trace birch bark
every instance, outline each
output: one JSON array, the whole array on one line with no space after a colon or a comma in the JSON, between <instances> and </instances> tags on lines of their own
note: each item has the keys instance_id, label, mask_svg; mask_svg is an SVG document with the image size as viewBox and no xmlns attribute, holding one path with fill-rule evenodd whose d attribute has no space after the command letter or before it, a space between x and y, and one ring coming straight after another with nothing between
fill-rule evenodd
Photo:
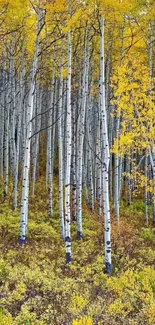
<instances>
[{"instance_id":1,"label":"birch bark","mask_svg":"<svg viewBox=\"0 0 155 325\"><path fill-rule=\"evenodd\" d=\"M33 66L31 75L30 88L28 101L27 112L27 117L26 138L25 145L24 160L23 173L22 192L21 209L20 230L20 242L21 244L25 244L27 230L28 208L29 186L29 182L30 160L30 147L31 143L32 127L32 122L34 103L35 88L36 78L38 63L39 43L40 33L43 26L43 20L45 12L41 9L39 9L38 17L37 30L35 48L35 50L33 62Z\"/></svg>"},{"instance_id":2,"label":"birch bark","mask_svg":"<svg viewBox=\"0 0 155 325\"><path fill-rule=\"evenodd\" d=\"M104 21L105 20L101 19L100 24L100 93L101 121L102 125L101 134L102 147L101 145L102 151L102 166L103 190L103 195L104 217L104 231L105 253L105 268L107 273L111 273L112 271L111 252L111 226L110 215L109 192L109 164L110 160L109 143L108 138L107 119L105 101L105 78L104 73L105 69L104 58Z\"/></svg>"},{"instance_id":3,"label":"birch bark","mask_svg":"<svg viewBox=\"0 0 155 325\"><path fill-rule=\"evenodd\" d=\"M70 202L70 191L71 187L70 183L71 169L71 155L72 151L71 144L72 144L71 137L72 128L71 121L71 57L72 59L71 50L71 33L69 30L68 35L68 67L67 88L67 105L66 132L66 170L65 191L65 234L66 254L66 262L68 265L71 261L71 223ZM70 4L70 0L69 2L69 15L70 13L71 8Z\"/></svg>"}]
</instances>

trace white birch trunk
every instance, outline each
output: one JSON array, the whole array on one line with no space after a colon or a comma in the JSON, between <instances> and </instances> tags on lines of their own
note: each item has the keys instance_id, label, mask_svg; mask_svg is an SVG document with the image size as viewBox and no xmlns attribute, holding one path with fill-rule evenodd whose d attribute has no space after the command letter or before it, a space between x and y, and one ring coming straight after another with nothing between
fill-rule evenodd
<instances>
[{"instance_id":1,"label":"white birch trunk","mask_svg":"<svg viewBox=\"0 0 155 325\"><path fill-rule=\"evenodd\" d=\"M37 169L38 158L39 148L39 133L37 133L35 137L35 141L34 156L33 167L32 184L32 195L34 195L35 189L35 185ZM36 132L40 132L39 131L41 128L41 110L42 98L43 90L41 89L39 94L38 95L37 100L38 98L37 105L37 112L36 110L38 117L37 115L37 119L36 126L37 124Z\"/></svg>"},{"instance_id":2,"label":"white birch trunk","mask_svg":"<svg viewBox=\"0 0 155 325\"><path fill-rule=\"evenodd\" d=\"M79 125L79 142L77 150L78 154L77 155L77 239L80 240L82 239L82 173L83 175L82 167L83 159L82 161L83 153L84 132L85 119L86 105L86 104L88 92L88 82L89 62L89 52L88 48L89 46L89 42L87 45L87 36L86 34L85 47L84 67L83 82L83 86L82 84L83 89L82 94L82 101L80 114L80 118L78 119Z\"/></svg>"},{"instance_id":3,"label":"white birch trunk","mask_svg":"<svg viewBox=\"0 0 155 325\"><path fill-rule=\"evenodd\" d=\"M111 253L111 226L110 215L109 192L109 164L110 160L109 143L108 139L107 120L105 102L105 80L104 71L105 67L104 60L104 21L105 20L101 19L100 28L100 52L100 86L101 116L102 128L101 132L102 150L102 169L103 184L104 186L103 191L103 195L104 217L104 230L105 252L105 266L107 274L112 272Z\"/></svg>"},{"instance_id":4,"label":"white birch trunk","mask_svg":"<svg viewBox=\"0 0 155 325\"><path fill-rule=\"evenodd\" d=\"M5 115L5 124L4 141L4 175L4 197L6 197L8 193L8 185L9 167L9 91L10 90L6 89L6 99L5 106L6 104ZM8 81L8 78L7 77L6 82Z\"/></svg>"},{"instance_id":5,"label":"white birch trunk","mask_svg":"<svg viewBox=\"0 0 155 325\"><path fill-rule=\"evenodd\" d=\"M59 206L60 224L61 236L64 240L65 238L65 232L64 217L63 198L63 156L63 140L62 123L63 105L62 107L63 100L62 102L63 94L63 79L62 70L63 58L62 60L60 70L60 77L59 96L58 117L58 137L59 155Z\"/></svg>"},{"instance_id":6,"label":"white birch trunk","mask_svg":"<svg viewBox=\"0 0 155 325\"><path fill-rule=\"evenodd\" d=\"M29 181L30 161L30 150L32 131L32 122L34 103L35 86L37 70L38 63L39 43L39 37L43 24L43 19L44 11L40 9L39 8L38 20L37 33L36 37L35 52L34 56L32 73L31 78L29 96L28 100L27 115L26 141L25 144L24 160L23 173L22 191L21 210L20 231L20 242L21 244L25 244L27 230L28 208L29 185Z\"/></svg>"},{"instance_id":7,"label":"white birch trunk","mask_svg":"<svg viewBox=\"0 0 155 325\"><path fill-rule=\"evenodd\" d=\"M53 215L52 198L52 132L53 128L49 125L52 125L53 121L53 117L54 101L54 93L55 77L55 73L53 69L52 83L51 92L50 106L49 119L49 124L48 133L47 144L48 142L47 149L47 159L48 163L47 165L48 169L47 174L48 190L49 208L49 216L51 216Z\"/></svg>"},{"instance_id":8,"label":"white birch trunk","mask_svg":"<svg viewBox=\"0 0 155 325\"><path fill-rule=\"evenodd\" d=\"M4 147L4 129L5 121L4 116L5 98L5 80L6 78L5 73L6 67L6 63L4 63L4 70L2 72L2 83L1 92L0 109L0 176L3 180L3 161L4 157L3 153Z\"/></svg>"},{"instance_id":9,"label":"white birch trunk","mask_svg":"<svg viewBox=\"0 0 155 325\"><path fill-rule=\"evenodd\" d=\"M67 88L67 108L66 129L66 169L65 190L65 234L66 254L66 262L68 265L71 261L71 222L70 203L70 191L71 187L70 183L71 169L71 152L72 154L71 145L71 134L72 130L71 119L71 34L69 30L68 35L68 67ZM69 13L70 11L70 5L69 7Z\"/></svg>"},{"instance_id":10,"label":"white birch trunk","mask_svg":"<svg viewBox=\"0 0 155 325\"><path fill-rule=\"evenodd\" d=\"M14 188L14 209L16 209L18 204L17 199L18 182L19 166L19 154L20 150L21 132L22 118L23 112L24 94L24 65L22 64L22 67L20 81L20 90L19 107L18 116L17 127L17 131L16 148L16 154L15 167L15 171ZM22 62L23 62L23 56L22 58Z\"/></svg>"},{"instance_id":11,"label":"white birch trunk","mask_svg":"<svg viewBox=\"0 0 155 325\"><path fill-rule=\"evenodd\" d=\"M120 183L119 171L120 165L120 159L118 155L116 153L114 156L114 204L115 212L118 224L119 224L120 214L120 197L119 193ZM118 115L116 117L116 138L117 148L118 150L118 145L120 129L120 113L118 113ZM122 28L121 31L121 37L122 43L120 57L120 66L122 66L123 55L124 51L124 28ZM119 99L118 97L118 101L119 103Z\"/></svg>"}]
</instances>

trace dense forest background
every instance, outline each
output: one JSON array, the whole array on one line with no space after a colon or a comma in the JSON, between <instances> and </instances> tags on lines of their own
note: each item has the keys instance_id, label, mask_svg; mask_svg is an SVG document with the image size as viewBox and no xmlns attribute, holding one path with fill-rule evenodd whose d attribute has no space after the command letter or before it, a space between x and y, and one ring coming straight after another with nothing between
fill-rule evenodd
<instances>
[{"instance_id":1,"label":"dense forest background","mask_svg":"<svg viewBox=\"0 0 155 325\"><path fill-rule=\"evenodd\" d=\"M68 0L0 0L0 253L0 325L81 325L146 324L155 325L155 126L155 0L146 1L142 0Z\"/></svg>"}]
</instances>

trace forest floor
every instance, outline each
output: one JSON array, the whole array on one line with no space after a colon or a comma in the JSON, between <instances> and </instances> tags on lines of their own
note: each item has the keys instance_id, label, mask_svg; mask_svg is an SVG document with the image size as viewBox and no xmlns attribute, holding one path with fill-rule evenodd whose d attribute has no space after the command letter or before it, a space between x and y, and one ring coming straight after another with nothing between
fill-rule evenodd
<instances>
[{"instance_id":1,"label":"forest floor","mask_svg":"<svg viewBox=\"0 0 155 325\"><path fill-rule=\"evenodd\" d=\"M58 187L55 179L54 188L53 209L54 213L52 218L48 218L47 199L47 192L43 181L39 181L36 187L36 193L29 201L29 221L28 240L25 247L19 246L19 220L20 210L12 211L11 192L9 198L0 203L0 325L87 325L140 324L155 324L155 230L152 226L146 227L144 220L144 206L137 198L131 207L127 207L123 203L121 209L120 230L118 235L118 227L113 216L112 219L112 249L113 273L111 277L104 273L104 260L103 217L99 217L97 213L91 213L84 203L83 214L83 222L84 236L81 242L76 240L76 224L72 223L72 256L73 260L70 266L65 266L65 252L64 243L60 237L58 198Z\"/></svg>"}]
</instances>

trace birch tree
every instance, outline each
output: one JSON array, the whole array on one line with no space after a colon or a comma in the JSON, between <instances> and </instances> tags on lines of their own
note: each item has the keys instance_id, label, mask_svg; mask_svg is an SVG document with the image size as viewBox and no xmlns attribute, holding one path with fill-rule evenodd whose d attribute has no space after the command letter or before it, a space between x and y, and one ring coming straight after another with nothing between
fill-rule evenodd
<instances>
[{"instance_id":1,"label":"birch tree","mask_svg":"<svg viewBox=\"0 0 155 325\"><path fill-rule=\"evenodd\" d=\"M70 202L70 192L71 186L70 182L71 176L71 134L72 130L71 119L71 61L72 57L71 50L71 33L69 29L68 34L68 66L67 87L67 108L66 129L66 169L65 190L65 233L66 253L66 262L67 264L71 262L71 221ZM70 0L69 1L69 15L71 11L71 5Z\"/></svg>"},{"instance_id":2,"label":"birch tree","mask_svg":"<svg viewBox=\"0 0 155 325\"><path fill-rule=\"evenodd\" d=\"M111 226L110 215L109 192L109 164L110 160L109 143L108 137L107 120L107 115L105 103L105 77L104 73L105 69L104 62L104 19L102 18L100 22L100 99L101 121L102 125L101 132L101 139L102 157L101 155L102 161L102 168L103 190L103 196L104 218L104 232L105 254L105 264L107 274L112 272L111 251Z\"/></svg>"},{"instance_id":3,"label":"birch tree","mask_svg":"<svg viewBox=\"0 0 155 325\"><path fill-rule=\"evenodd\" d=\"M39 9L38 14L38 19L36 37L35 50L33 62L33 66L31 74L30 86L28 102L27 111L27 124L26 131L25 150L24 155L23 176L22 190L21 209L20 231L20 242L21 244L25 244L27 230L28 208L29 185L29 181L30 161L30 147L31 143L32 127L32 121L34 105L35 86L36 82L36 78L38 62L39 43L39 39L42 28L43 27L44 19L45 12L41 9Z\"/></svg>"}]
</instances>

